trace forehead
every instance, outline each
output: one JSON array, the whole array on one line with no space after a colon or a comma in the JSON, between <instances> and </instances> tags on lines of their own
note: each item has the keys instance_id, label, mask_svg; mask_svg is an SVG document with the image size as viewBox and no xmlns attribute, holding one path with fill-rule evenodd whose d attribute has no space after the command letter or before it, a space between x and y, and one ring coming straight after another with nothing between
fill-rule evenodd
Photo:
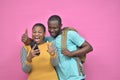
<instances>
[{"instance_id":1,"label":"forehead","mask_svg":"<svg viewBox=\"0 0 120 80\"><path fill-rule=\"evenodd\" d=\"M48 22L48 25L58 25L59 22L56 20L52 20Z\"/></svg>"},{"instance_id":2,"label":"forehead","mask_svg":"<svg viewBox=\"0 0 120 80\"><path fill-rule=\"evenodd\" d=\"M40 26L34 26L33 30L42 30L44 29Z\"/></svg>"}]
</instances>

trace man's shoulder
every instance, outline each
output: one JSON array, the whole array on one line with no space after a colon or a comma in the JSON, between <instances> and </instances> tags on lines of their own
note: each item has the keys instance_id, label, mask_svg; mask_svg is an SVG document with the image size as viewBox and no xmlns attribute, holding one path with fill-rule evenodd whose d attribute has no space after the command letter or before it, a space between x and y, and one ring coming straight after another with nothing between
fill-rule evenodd
<instances>
[{"instance_id":1,"label":"man's shoulder","mask_svg":"<svg viewBox=\"0 0 120 80\"><path fill-rule=\"evenodd\" d=\"M52 42L53 41L53 37L49 36L48 36L44 38L45 43L47 41Z\"/></svg>"},{"instance_id":2,"label":"man's shoulder","mask_svg":"<svg viewBox=\"0 0 120 80\"><path fill-rule=\"evenodd\" d=\"M71 30L70 29L67 33L68 36L76 36L74 35L78 34L78 32Z\"/></svg>"}]
</instances>

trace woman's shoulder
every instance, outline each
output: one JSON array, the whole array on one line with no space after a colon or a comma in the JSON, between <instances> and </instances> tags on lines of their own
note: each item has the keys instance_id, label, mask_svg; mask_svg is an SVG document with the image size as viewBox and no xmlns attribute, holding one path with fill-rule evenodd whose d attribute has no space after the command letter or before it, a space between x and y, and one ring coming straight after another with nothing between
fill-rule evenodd
<instances>
[{"instance_id":1,"label":"woman's shoulder","mask_svg":"<svg viewBox=\"0 0 120 80\"><path fill-rule=\"evenodd\" d=\"M30 45L24 45L23 47L22 45L22 50L30 51L29 50L31 49Z\"/></svg>"}]
</instances>

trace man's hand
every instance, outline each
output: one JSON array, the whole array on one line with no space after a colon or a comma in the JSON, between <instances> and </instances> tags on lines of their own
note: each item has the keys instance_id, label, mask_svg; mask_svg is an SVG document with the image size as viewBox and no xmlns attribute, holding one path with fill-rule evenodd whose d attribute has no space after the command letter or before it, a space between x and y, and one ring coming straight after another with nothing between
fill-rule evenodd
<instances>
[{"instance_id":1,"label":"man's hand","mask_svg":"<svg viewBox=\"0 0 120 80\"><path fill-rule=\"evenodd\" d=\"M66 48L62 50L62 53L66 56L72 57L72 53L67 49Z\"/></svg>"}]
</instances>

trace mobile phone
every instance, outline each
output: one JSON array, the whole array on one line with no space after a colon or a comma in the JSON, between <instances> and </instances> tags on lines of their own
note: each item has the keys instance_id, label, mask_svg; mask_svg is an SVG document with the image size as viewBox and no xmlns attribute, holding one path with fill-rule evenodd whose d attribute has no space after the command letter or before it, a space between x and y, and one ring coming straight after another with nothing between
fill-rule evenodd
<instances>
[{"instance_id":1,"label":"mobile phone","mask_svg":"<svg viewBox=\"0 0 120 80\"><path fill-rule=\"evenodd\" d=\"M35 44L37 45L35 47L34 50L38 49L38 44L36 42L32 41L30 44L30 45L32 49ZM41 52L37 53L35 54L37 55L41 54L39 53Z\"/></svg>"}]
</instances>

